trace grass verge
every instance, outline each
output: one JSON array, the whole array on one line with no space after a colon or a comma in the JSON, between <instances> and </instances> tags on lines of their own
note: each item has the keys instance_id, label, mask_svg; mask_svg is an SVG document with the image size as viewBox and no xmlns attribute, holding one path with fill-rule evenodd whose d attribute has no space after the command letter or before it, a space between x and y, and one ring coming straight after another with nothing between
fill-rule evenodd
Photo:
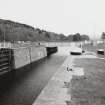
<instances>
[{"instance_id":1,"label":"grass verge","mask_svg":"<svg viewBox=\"0 0 105 105\"><path fill-rule=\"evenodd\" d=\"M96 58L92 59L94 58L89 59L91 58L84 58L80 59L76 59L75 62L74 62L77 67L81 67L84 68L85 75L80 77L78 76L73 76L73 80L72 78L71 82L70 92L72 100L75 104L76 105L105 105L105 60L100 59Z\"/></svg>"}]
</instances>

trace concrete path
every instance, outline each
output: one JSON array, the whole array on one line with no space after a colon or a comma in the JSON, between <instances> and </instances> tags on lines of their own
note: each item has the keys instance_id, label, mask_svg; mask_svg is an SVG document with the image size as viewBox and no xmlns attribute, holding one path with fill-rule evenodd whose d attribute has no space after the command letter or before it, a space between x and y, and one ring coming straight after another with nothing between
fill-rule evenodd
<instances>
[{"instance_id":1,"label":"concrete path","mask_svg":"<svg viewBox=\"0 0 105 105\"><path fill-rule=\"evenodd\" d=\"M70 81L71 81L73 75L77 75L79 76L84 75L84 71L83 68L79 68L79 67L74 68L73 64L74 66L75 64L73 62L75 58L95 58L97 57L93 54L94 55L89 55L83 54L85 55L75 56L71 56L69 55L65 61L57 71L51 79L46 86L42 91L41 93L33 104L34 105L68 105L68 102L72 101L71 98L71 97L68 91L71 91L68 89L68 85L70 85ZM67 67L71 68L70 69L70 71L67 71Z\"/></svg>"}]
</instances>

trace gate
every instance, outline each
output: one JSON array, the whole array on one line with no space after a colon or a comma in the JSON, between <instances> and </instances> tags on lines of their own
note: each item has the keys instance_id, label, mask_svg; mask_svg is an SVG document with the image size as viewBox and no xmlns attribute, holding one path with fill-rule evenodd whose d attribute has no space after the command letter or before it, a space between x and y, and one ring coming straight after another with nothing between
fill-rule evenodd
<instances>
[{"instance_id":1,"label":"gate","mask_svg":"<svg viewBox=\"0 0 105 105\"><path fill-rule=\"evenodd\" d=\"M13 50L11 49L5 48L1 48L0 51L0 75L13 70L13 64L14 66L13 61L14 63L13 56Z\"/></svg>"}]
</instances>

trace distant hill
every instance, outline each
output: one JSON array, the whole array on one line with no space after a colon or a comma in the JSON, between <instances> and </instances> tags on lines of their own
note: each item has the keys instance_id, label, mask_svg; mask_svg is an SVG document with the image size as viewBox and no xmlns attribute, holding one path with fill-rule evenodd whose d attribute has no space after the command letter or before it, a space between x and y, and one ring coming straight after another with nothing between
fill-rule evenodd
<instances>
[{"instance_id":1,"label":"distant hill","mask_svg":"<svg viewBox=\"0 0 105 105\"><path fill-rule=\"evenodd\" d=\"M72 41L73 37L72 39L73 35L71 36L66 37L66 36L62 34L58 34L53 32L49 32L44 30L38 29L40 28L35 28L31 26L25 24L17 23L19 22L14 22L10 20L6 20L0 19L0 41L3 41L5 39L7 41L12 41L10 42L19 41Z\"/></svg>"},{"instance_id":2,"label":"distant hill","mask_svg":"<svg viewBox=\"0 0 105 105\"><path fill-rule=\"evenodd\" d=\"M51 32L48 32L44 30L41 30L37 28L32 27L28 25L19 23L17 22L12 22L14 21L0 19L0 41L3 41L5 39L7 41L13 41L11 42L16 41L60 41L60 36L55 33Z\"/></svg>"},{"instance_id":3,"label":"distant hill","mask_svg":"<svg viewBox=\"0 0 105 105\"><path fill-rule=\"evenodd\" d=\"M4 20L0 19L0 40L2 41L4 38L4 34L5 36L5 40L8 41L19 41L17 40L24 41L33 41L42 40L43 38L39 33L39 31L35 29L35 28L25 24L22 24L8 20Z\"/></svg>"}]
</instances>

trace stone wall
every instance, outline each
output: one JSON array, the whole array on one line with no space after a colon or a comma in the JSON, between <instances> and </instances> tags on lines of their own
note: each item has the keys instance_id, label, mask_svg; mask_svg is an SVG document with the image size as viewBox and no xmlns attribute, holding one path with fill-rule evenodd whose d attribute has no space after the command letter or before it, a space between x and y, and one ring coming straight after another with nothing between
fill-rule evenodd
<instances>
[{"instance_id":1,"label":"stone wall","mask_svg":"<svg viewBox=\"0 0 105 105\"><path fill-rule=\"evenodd\" d=\"M15 49L14 50L14 68L17 69L22 67L33 62L43 58L47 56L47 52L45 47L43 46L32 46L30 47L26 47Z\"/></svg>"}]
</instances>

